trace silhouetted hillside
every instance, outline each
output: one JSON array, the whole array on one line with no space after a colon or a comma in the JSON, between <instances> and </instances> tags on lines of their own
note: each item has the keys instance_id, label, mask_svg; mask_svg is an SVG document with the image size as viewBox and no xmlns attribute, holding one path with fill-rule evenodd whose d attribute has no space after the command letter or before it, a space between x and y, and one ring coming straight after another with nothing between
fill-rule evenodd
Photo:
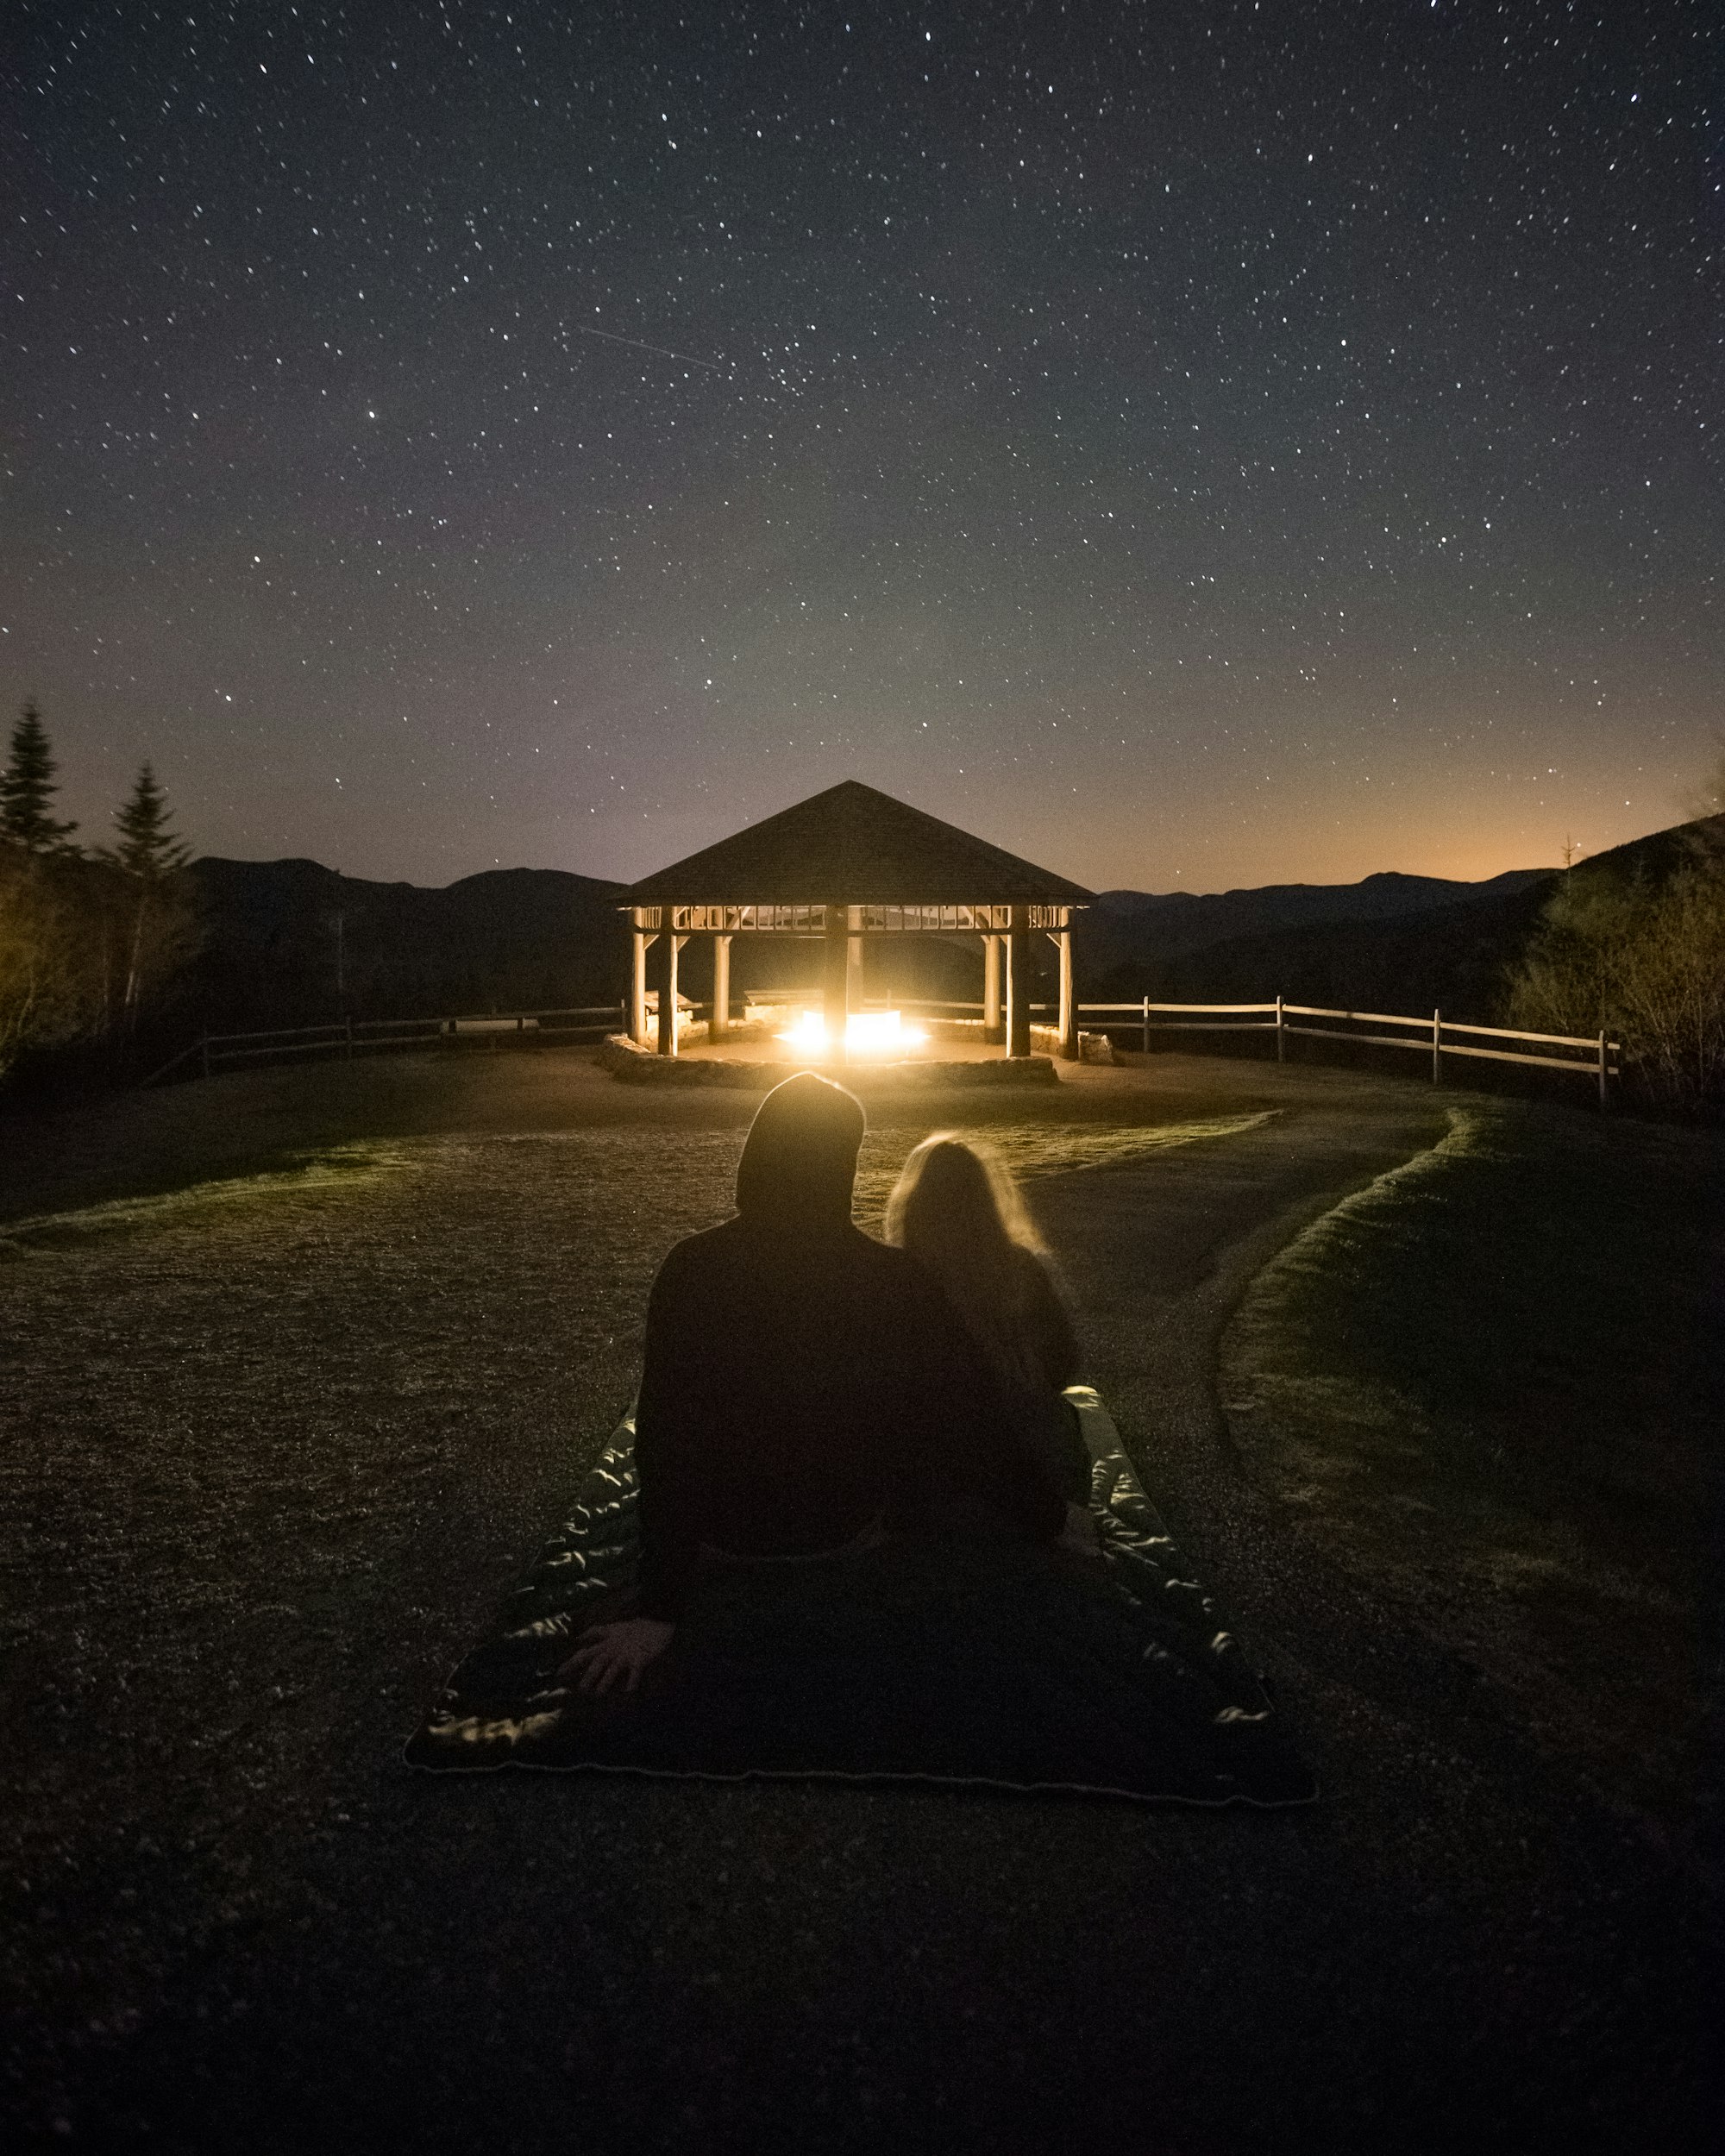
<instances>
[{"instance_id":1,"label":"silhouetted hillside","mask_svg":"<svg viewBox=\"0 0 1725 2156\"><path fill-rule=\"evenodd\" d=\"M1506 894L1383 919L1346 919L1233 938L1170 957L1124 962L1101 982L1087 981L1084 994L1100 999L1137 994L1170 1001L1267 1001L1277 994L1300 1003L1421 1015L1440 1006L1456 1016L1490 1023L1501 1001L1505 975L1539 918L1557 872L1552 876Z\"/></svg>"},{"instance_id":2,"label":"silhouetted hillside","mask_svg":"<svg viewBox=\"0 0 1725 2156\"><path fill-rule=\"evenodd\" d=\"M1108 973L1126 962L1157 963L1223 943L1307 927L1396 919L1509 896L1544 881L1548 870L1511 870L1477 884L1383 871L1347 885L1281 885L1201 895L1182 892L1157 895L1124 890L1103 892L1082 919L1083 952L1087 964L1097 973Z\"/></svg>"},{"instance_id":3,"label":"silhouetted hillside","mask_svg":"<svg viewBox=\"0 0 1725 2156\"><path fill-rule=\"evenodd\" d=\"M345 1012L356 1018L545 1008L615 999L622 991L628 951L611 883L563 872L521 868L485 872L439 889L351 878L305 859L251 863L211 857L191 868L204 907L206 938L191 991L202 1021L216 1030L320 1022Z\"/></svg>"},{"instance_id":4,"label":"silhouetted hillside","mask_svg":"<svg viewBox=\"0 0 1725 2156\"><path fill-rule=\"evenodd\" d=\"M1272 887L1208 899L1144 899L1142 893L1106 893L1103 936L1093 945L1082 992L1087 1000L1145 995L1166 1001L1264 1001L1276 995L1310 1004L1420 1014L1436 1009L1489 1024L1502 1008L1506 980L1564 871L1513 871L1477 885L1378 874L1352 887ZM1590 858L1570 873L1583 880L1609 874L1663 880L1701 844L1725 843L1725 818L1715 817L1653 833ZM1208 937L1206 926L1251 914L1261 905L1264 925L1256 931ZM1110 964L1096 962L1124 921L1139 924L1138 932Z\"/></svg>"}]
</instances>

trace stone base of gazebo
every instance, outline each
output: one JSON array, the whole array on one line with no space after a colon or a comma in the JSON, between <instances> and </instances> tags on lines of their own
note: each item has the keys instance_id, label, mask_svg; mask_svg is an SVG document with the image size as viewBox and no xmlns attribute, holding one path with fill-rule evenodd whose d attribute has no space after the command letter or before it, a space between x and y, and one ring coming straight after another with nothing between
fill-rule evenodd
<instances>
[{"instance_id":1,"label":"stone base of gazebo","mask_svg":"<svg viewBox=\"0 0 1725 2156\"><path fill-rule=\"evenodd\" d=\"M815 1068L855 1090L942 1089L1013 1087L1044 1087L1059 1082L1053 1059L1046 1054L1006 1059L978 1040L978 1052L969 1056L926 1056L904 1061L856 1057L840 1064L801 1062L778 1045L756 1038L753 1053L726 1053L727 1048L745 1046L743 1040L709 1046L706 1025L697 1022L679 1033L679 1054L667 1057L619 1034L607 1037L600 1050L601 1065L624 1082L716 1087L765 1092L799 1069Z\"/></svg>"},{"instance_id":2,"label":"stone base of gazebo","mask_svg":"<svg viewBox=\"0 0 1725 2156\"><path fill-rule=\"evenodd\" d=\"M1032 1056L1110 1066L1117 1061L1108 1036L1104 1033L1081 1031L1076 1035L1077 1054L1070 1057L1062 1056L1061 1035L1057 1027L1034 1024L1028 1029ZM982 1048L987 1037L981 1020L937 1020L930 1029L936 1038L973 1041L979 1044L978 1052L998 1056L998 1049Z\"/></svg>"}]
</instances>

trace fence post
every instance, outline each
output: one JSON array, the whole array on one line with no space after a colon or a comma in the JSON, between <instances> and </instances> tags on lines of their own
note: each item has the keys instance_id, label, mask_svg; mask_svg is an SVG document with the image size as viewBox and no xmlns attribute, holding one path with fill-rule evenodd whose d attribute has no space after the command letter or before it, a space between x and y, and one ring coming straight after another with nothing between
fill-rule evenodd
<instances>
[{"instance_id":1,"label":"fence post","mask_svg":"<svg viewBox=\"0 0 1725 2156\"><path fill-rule=\"evenodd\" d=\"M1285 1039L1283 1008L1283 998L1278 993L1276 1002L1276 1056L1278 1062L1284 1061Z\"/></svg>"},{"instance_id":2,"label":"fence post","mask_svg":"<svg viewBox=\"0 0 1725 2156\"><path fill-rule=\"evenodd\" d=\"M1142 1052L1147 1056L1151 1050L1151 1039L1150 1000L1146 994L1143 1000L1142 1024Z\"/></svg>"},{"instance_id":3,"label":"fence post","mask_svg":"<svg viewBox=\"0 0 1725 2156\"><path fill-rule=\"evenodd\" d=\"M1441 1030L1440 1010L1434 1007L1433 1021L1433 1056L1432 1081L1434 1085L1441 1082L1440 1056L1441 1051L1440 1037Z\"/></svg>"},{"instance_id":4,"label":"fence post","mask_svg":"<svg viewBox=\"0 0 1725 2156\"><path fill-rule=\"evenodd\" d=\"M1606 1034L1603 1030L1598 1036L1597 1050L1597 1069L1598 1098L1600 1111L1604 1112L1609 1105L1609 1082L1608 1045Z\"/></svg>"},{"instance_id":5,"label":"fence post","mask_svg":"<svg viewBox=\"0 0 1725 2156\"><path fill-rule=\"evenodd\" d=\"M200 1041L200 1050L202 1076L206 1079L210 1075L210 1037L206 1031L203 1035Z\"/></svg>"}]
</instances>

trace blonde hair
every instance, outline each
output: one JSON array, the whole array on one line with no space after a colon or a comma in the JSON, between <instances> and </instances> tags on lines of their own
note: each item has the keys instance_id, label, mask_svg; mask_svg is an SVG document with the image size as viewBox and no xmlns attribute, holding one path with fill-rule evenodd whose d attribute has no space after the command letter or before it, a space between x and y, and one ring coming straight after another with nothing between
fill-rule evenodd
<instances>
[{"instance_id":1,"label":"blonde hair","mask_svg":"<svg viewBox=\"0 0 1725 2156\"><path fill-rule=\"evenodd\" d=\"M925 1138L910 1155L888 1200L885 1221L887 1240L905 1249L933 1274L972 1335L1013 1389L1036 1389L1038 1382L1020 1321L1026 1270L1015 1254L1026 1250L1046 1265L1046 1251L1011 1173L990 1150L944 1132Z\"/></svg>"}]
</instances>

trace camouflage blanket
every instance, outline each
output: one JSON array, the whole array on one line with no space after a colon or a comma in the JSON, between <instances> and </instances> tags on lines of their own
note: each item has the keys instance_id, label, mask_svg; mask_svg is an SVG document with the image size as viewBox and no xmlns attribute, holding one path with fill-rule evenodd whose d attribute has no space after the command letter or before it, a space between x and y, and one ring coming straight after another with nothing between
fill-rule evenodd
<instances>
[{"instance_id":1,"label":"camouflage blanket","mask_svg":"<svg viewBox=\"0 0 1725 2156\"><path fill-rule=\"evenodd\" d=\"M593 1770L707 1777L807 1777L927 1781L1215 1805L1307 1803L1317 1792L1258 1675L1151 1507L1094 1390L1070 1391L1092 1463L1092 1507L1105 1556L1088 1559L980 1537L894 1538L877 1547L793 1564L724 1563L706 1567L671 1650L635 1695L590 1702L557 1681L555 1670L586 1625L627 1612L637 1552L632 1418L626 1418L580 1490L570 1518L506 1603L498 1629L466 1658L405 1751L409 1764L426 1771Z\"/></svg>"}]
</instances>

